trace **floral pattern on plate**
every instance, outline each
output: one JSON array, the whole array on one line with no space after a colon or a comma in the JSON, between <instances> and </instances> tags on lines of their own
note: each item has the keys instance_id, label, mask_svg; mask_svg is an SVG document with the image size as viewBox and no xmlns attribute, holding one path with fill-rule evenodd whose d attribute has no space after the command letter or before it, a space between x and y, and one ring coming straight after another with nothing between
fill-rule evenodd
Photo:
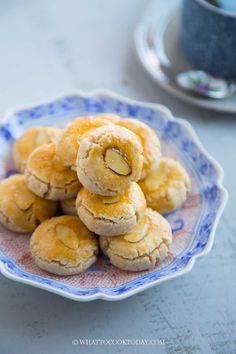
<instances>
[{"instance_id":1,"label":"floral pattern on plate","mask_svg":"<svg viewBox=\"0 0 236 354\"><path fill-rule=\"evenodd\" d=\"M125 298L168 279L178 276L190 270L196 258L205 254L210 250L213 242L215 230L227 199L227 191L222 187L223 172L220 166L209 155L201 145L191 127L188 123L180 119L175 119L167 109L160 105L143 103L127 99L105 90L98 90L88 94L74 91L47 102L13 110L6 115L0 126L0 178L2 179L16 172L13 165L12 156L12 143L27 129L33 126L54 125L63 126L74 118L81 115L94 115L102 113L114 113L124 117L132 117L140 120L151 126L161 138L163 154L177 159L184 165L191 177L192 187L191 193L182 207L166 216L171 224L173 232L173 243L168 256L163 263L151 271L139 272L126 272L113 267L105 256L100 256L96 264L82 274L68 277L60 277L44 272L37 267L31 257L29 249L29 234L16 234L6 229L0 225L0 269L3 274L11 279L44 289L75 300L86 301L97 299L114 300Z\"/></svg>"}]
</instances>

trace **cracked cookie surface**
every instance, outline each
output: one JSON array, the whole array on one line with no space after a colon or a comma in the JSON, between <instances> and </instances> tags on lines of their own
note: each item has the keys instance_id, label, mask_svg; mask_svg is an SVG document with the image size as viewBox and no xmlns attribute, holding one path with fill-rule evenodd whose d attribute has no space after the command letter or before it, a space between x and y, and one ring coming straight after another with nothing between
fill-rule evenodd
<instances>
[{"instance_id":1,"label":"cracked cookie surface","mask_svg":"<svg viewBox=\"0 0 236 354\"><path fill-rule=\"evenodd\" d=\"M132 271L141 271L153 269L156 265L164 260L167 255L171 245L172 239L172 233L170 225L166 219L163 216L149 208L147 208L144 216L132 230L128 234L112 237L100 236L100 246L102 250L109 258L113 265L123 270Z\"/></svg>"},{"instance_id":2,"label":"cracked cookie surface","mask_svg":"<svg viewBox=\"0 0 236 354\"><path fill-rule=\"evenodd\" d=\"M76 169L76 160L78 149L80 145L81 140L84 135L96 128L106 125L111 125L115 120L116 122L115 116L111 115L99 115L97 116L92 116L80 117L68 124L62 133L57 143L57 152L62 164L71 168L74 170Z\"/></svg>"},{"instance_id":3,"label":"cracked cookie surface","mask_svg":"<svg viewBox=\"0 0 236 354\"><path fill-rule=\"evenodd\" d=\"M161 157L161 147L159 139L157 135L154 130L144 123L132 118L128 118L126 119L120 119L116 124L120 126L124 127L130 130L136 134L140 140L143 148L143 166L141 175L141 179L145 178L149 173L157 169L159 165Z\"/></svg>"},{"instance_id":4,"label":"cracked cookie surface","mask_svg":"<svg viewBox=\"0 0 236 354\"><path fill-rule=\"evenodd\" d=\"M26 178L28 187L36 194L46 199L57 200L69 199L76 196L81 186L76 173L67 167L63 166L59 160L56 151L56 147L54 143L51 143L40 147L33 151L28 160L25 171Z\"/></svg>"},{"instance_id":5,"label":"cracked cookie surface","mask_svg":"<svg viewBox=\"0 0 236 354\"><path fill-rule=\"evenodd\" d=\"M13 150L13 155L15 167L21 172L24 172L29 155L38 147L44 144L47 144L55 141L60 132L60 129L52 127L36 127L34 128L29 128L26 132L22 134L20 138L16 140Z\"/></svg>"},{"instance_id":6,"label":"cracked cookie surface","mask_svg":"<svg viewBox=\"0 0 236 354\"><path fill-rule=\"evenodd\" d=\"M123 234L131 230L143 216L146 209L146 201L142 191L136 182L132 182L129 188L121 195L113 196L114 197L96 195L84 188L81 189L76 200L76 207L79 217L88 228L89 229L99 235L112 236Z\"/></svg>"},{"instance_id":7,"label":"cracked cookie surface","mask_svg":"<svg viewBox=\"0 0 236 354\"><path fill-rule=\"evenodd\" d=\"M143 162L142 147L138 138L133 132L125 128L113 125L98 128L92 131L90 134L83 138L78 151L77 160L77 173L82 185L93 193L106 196L114 196L118 194L122 194L130 185L131 182L139 180L141 173Z\"/></svg>"},{"instance_id":8,"label":"cracked cookie surface","mask_svg":"<svg viewBox=\"0 0 236 354\"><path fill-rule=\"evenodd\" d=\"M78 217L72 216L58 216L44 222L34 231L30 241L30 250L36 264L42 269L54 274L61 275L69 275L81 273L92 265L96 261L98 250L98 243L96 238L83 224Z\"/></svg>"},{"instance_id":9,"label":"cracked cookie surface","mask_svg":"<svg viewBox=\"0 0 236 354\"><path fill-rule=\"evenodd\" d=\"M56 214L57 208L57 202L43 199L32 193L27 186L25 176L21 174L17 174L8 178L0 183L0 222L7 228L16 232L32 232L40 223Z\"/></svg>"},{"instance_id":10,"label":"cracked cookie surface","mask_svg":"<svg viewBox=\"0 0 236 354\"><path fill-rule=\"evenodd\" d=\"M190 179L187 172L180 163L170 158L163 157L160 164L158 169L152 173L148 175L145 179L139 182L139 184L143 191L145 195L147 202L148 206L163 214L174 210L180 207L187 198L187 194L189 193L191 188L191 184Z\"/></svg>"}]
</instances>

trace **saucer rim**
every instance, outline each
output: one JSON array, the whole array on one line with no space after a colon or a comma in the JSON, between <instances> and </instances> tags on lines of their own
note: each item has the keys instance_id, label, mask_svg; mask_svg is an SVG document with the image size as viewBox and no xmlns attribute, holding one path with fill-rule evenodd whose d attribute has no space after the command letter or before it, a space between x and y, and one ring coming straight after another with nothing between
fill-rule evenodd
<instances>
[{"instance_id":1,"label":"saucer rim","mask_svg":"<svg viewBox=\"0 0 236 354\"><path fill-rule=\"evenodd\" d=\"M146 42L145 38L148 30L155 25L156 26L157 24L160 26L164 24L167 18L173 24L173 18L176 13L180 16L179 12L181 4L180 0L175 0L170 4L165 4L164 12L160 12L160 13L155 19L155 23L152 15L151 21L148 18L148 8L146 15L143 16L137 26L134 32L133 42L134 46L134 51L138 60L145 71L153 81L159 85L163 89L167 92L183 101L187 102L189 104L210 110L232 114L236 113L236 100L234 105L227 106L224 99L217 100L197 97L188 94L182 90L171 86L168 82L160 80L156 73L155 69L150 63L146 55ZM159 0L154 0L157 8ZM236 95L230 96L236 98ZM232 99L231 104L235 101ZM158 19L161 21L158 23ZM152 9L152 6L149 7Z\"/></svg>"}]
</instances>

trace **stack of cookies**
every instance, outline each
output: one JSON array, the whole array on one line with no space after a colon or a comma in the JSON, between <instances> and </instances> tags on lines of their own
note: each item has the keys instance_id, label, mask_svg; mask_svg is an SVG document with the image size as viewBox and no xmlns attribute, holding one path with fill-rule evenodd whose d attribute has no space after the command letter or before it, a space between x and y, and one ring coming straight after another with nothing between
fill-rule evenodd
<instances>
[{"instance_id":1,"label":"stack of cookies","mask_svg":"<svg viewBox=\"0 0 236 354\"><path fill-rule=\"evenodd\" d=\"M162 157L160 142L154 131L145 124L133 119L123 119L114 115L101 115L94 117L81 117L68 124L63 131L50 127L31 128L17 140L14 146L14 159L16 167L21 173L4 180L0 185L0 221L9 229L18 232L33 232L30 242L31 253L37 265L48 272L60 275L76 274L85 270L96 261L100 248L114 266L127 271L141 271L151 269L164 260L171 245L172 237L171 228L167 220L161 215L180 207L185 200L190 189L190 179L184 168L176 161L170 158Z\"/></svg>"}]
</instances>

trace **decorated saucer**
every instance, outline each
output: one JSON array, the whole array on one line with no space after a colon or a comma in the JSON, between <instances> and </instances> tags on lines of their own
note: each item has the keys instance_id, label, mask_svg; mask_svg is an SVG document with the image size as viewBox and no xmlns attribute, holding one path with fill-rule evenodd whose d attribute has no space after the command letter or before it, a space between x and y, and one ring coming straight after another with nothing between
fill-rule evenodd
<instances>
[{"instance_id":1,"label":"decorated saucer","mask_svg":"<svg viewBox=\"0 0 236 354\"><path fill-rule=\"evenodd\" d=\"M215 99L198 96L180 88L172 77L182 72L190 71L194 69L185 57L181 50L179 42L181 0L164 1L158 0L152 0L149 4L135 31L135 46L137 55L140 62L144 69L155 82L166 91L183 100L194 105L217 111L232 113L236 113L236 93L223 99ZM155 54L148 51L148 38L151 32ZM160 65L161 62L166 69L165 71ZM157 55L157 61L155 55Z\"/></svg>"}]
</instances>

